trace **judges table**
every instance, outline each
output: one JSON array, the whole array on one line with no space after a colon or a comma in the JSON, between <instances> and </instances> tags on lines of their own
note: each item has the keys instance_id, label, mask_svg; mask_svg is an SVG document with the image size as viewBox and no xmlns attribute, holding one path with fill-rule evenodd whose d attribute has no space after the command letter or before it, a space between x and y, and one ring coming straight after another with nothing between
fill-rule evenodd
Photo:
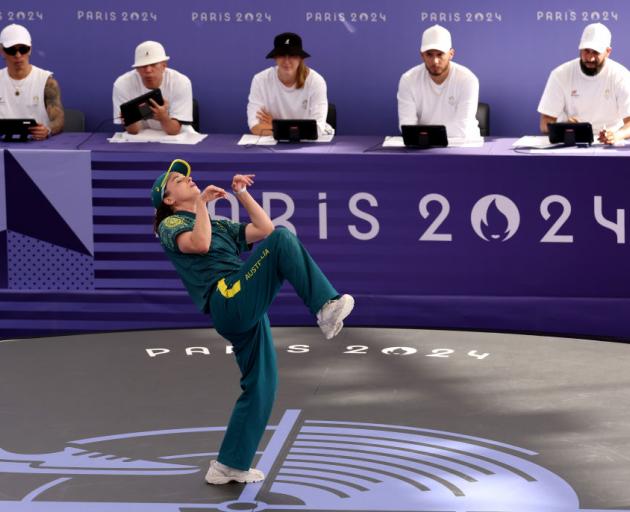
<instances>
[{"instance_id":1,"label":"judges table","mask_svg":"<svg viewBox=\"0 0 630 512\"><path fill-rule=\"evenodd\" d=\"M333 143L237 147L238 135L211 135L196 146L157 144L110 144L105 133L61 135L38 146L3 146L6 160L29 150L54 154L72 144L76 153L90 152L92 189L76 188L76 198L89 193L93 198L92 279L85 278L72 289L29 289L26 280L7 277L0 298L9 317L0 321L0 333L17 336L27 332L74 331L197 326L209 325L211 320L195 311L151 230L153 210L148 197L152 182L174 157L191 161L194 179L199 185L214 184L227 189L234 173L256 174L256 182L249 192L267 209L276 225L295 231L338 290L354 294L358 302L348 325L364 325L522 331L630 339L630 287L626 225L630 179L630 146L515 153L512 139L490 139L482 147L417 150L381 148L382 136L337 136ZM269 314L274 325L309 325L315 322L291 289L283 288ZM247 221L234 197L209 205L212 215ZM71 169L59 187L73 187ZM7 207L7 232L11 232L11 212Z\"/></svg>"}]
</instances>

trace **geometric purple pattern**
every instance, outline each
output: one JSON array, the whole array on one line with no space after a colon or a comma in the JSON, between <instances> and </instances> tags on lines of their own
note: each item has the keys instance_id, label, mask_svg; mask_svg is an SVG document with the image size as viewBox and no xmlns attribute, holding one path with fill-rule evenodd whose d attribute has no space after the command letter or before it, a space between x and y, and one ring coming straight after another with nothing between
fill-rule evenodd
<instances>
[{"instance_id":1,"label":"geometric purple pattern","mask_svg":"<svg viewBox=\"0 0 630 512\"><path fill-rule=\"evenodd\" d=\"M7 229L12 231L17 232L89 255L91 251L77 235L44 193L23 168L11 152L4 151L4 162L6 197ZM67 181L75 170L69 164L56 186L63 189L68 190ZM79 186L79 181L73 182L73 186L76 186L77 194L90 194L89 184L84 187ZM92 214L89 207L75 212L74 217L88 217ZM63 199L67 202L74 202L72 196ZM37 218L33 217L33 212L37 212ZM46 223L40 220L46 218Z\"/></svg>"},{"instance_id":2,"label":"geometric purple pattern","mask_svg":"<svg viewBox=\"0 0 630 512\"><path fill-rule=\"evenodd\" d=\"M7 229L15 231L87 254L93 254L91 175L91 167L89 153L80 151L63 151L41 150L38 145L36 149L14 149L5 151L11 158L4 158L7 196ZM33 211L37 211L40 218L45 216L49 221L43 234L32 225L32 213L23 213L23 208L12 199L20 198L33 206ZM72 187L65 186L70 175L72 179ZM26 217L27 223L23 224L19 222L20 217ZM74 235L67 232L68 228ZM76 238L80 241L78 246Z\"/></svg>"},{"instance_id":3,"label":"geometric purple pattern","mask_svg":"<svg viewBox=\"0 0 630 512\"><path fill-rule=\"evenodd\" d=\"M8 285L8 269L7 240L7 230L0 230L0 289L6 289Z\"/></svg>"},{"instance_id":4,"label":"geometric purple pattern","mask_svg":"<svg viewBox=\"0 0 630 512\"><path fill-rule=\"evenodd\" d=\"M93 257L56 245L8 230L8 288L14 290L34 290L65 291L94 290L94 266Z\"/></svg>"}]
</instances>

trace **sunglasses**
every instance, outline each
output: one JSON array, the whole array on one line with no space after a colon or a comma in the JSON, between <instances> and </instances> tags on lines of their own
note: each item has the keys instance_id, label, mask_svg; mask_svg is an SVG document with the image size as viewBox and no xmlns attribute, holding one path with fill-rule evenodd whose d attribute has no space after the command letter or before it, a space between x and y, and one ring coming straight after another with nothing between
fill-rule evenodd
<instances>
[{"instance_id":1,"label":"sunglasses","mask_svg":"<svg viewBox=\"0 0 630 512\"><path fill-rule=\"evenodd\" d=\"M20 45L16 45L8 48L3 47L4 52L9 55L11 56L15 56L18 52L23 55L25 55L31 50L31 46Z\"/></svg>"}]
</instances>

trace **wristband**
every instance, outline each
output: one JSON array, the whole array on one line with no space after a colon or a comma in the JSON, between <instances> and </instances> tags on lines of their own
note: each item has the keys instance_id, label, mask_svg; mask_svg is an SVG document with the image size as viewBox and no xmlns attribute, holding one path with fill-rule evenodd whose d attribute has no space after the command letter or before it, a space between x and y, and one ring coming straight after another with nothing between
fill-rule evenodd
<instances>
[{"instance_id":1,"label":"wristband","mask_svg":"<svg viewBox=\"0 0 630 512\"><path fill-rule=\"evenodd\" d=\"M242 186L239 190L235 190L235 194L238 195L242 194L242 193L247 191L247 187L246 186Z\"/></svg>"}]
</instances>

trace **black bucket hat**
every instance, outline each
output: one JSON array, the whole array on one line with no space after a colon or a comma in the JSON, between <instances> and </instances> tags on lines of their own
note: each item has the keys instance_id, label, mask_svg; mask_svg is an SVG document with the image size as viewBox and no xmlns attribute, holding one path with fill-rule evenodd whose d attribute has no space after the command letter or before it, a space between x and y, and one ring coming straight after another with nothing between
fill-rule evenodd
<instances>
[{"instance_id":1,"label":"black bucket hat","mask_svg":"<svg viewBox=\"0 0 630 512\"><path fill-rule=\"evenodd\" d=\"M302 49L302 40L300 36L294 33L286 32L278 35L274 38L274 49L267 54L266 58L275 58L275 57L288 55L293 56L299 56L305 58L310 57L310 55Z\"/></svg>"}]
</instances>

